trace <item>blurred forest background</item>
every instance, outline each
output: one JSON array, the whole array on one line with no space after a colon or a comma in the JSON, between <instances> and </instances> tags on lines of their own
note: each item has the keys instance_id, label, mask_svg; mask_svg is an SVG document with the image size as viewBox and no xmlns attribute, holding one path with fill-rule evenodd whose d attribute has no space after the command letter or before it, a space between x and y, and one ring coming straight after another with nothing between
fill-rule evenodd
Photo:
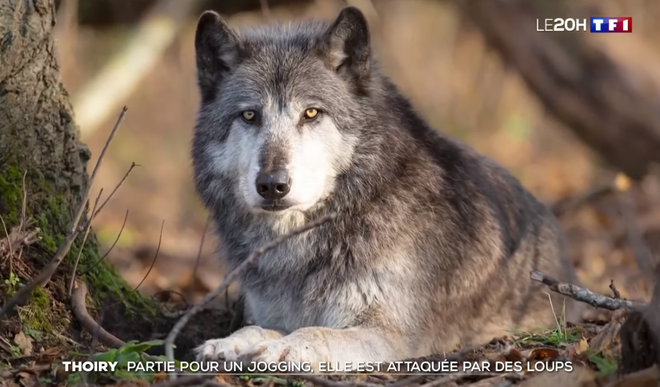
<instances>
[{"instance_id":1,"label":"blurred forest background","mask_svg":"<svg viewBox=\"0 0 660 387\"><path fill-rule=\"evenodd\" d=\"M548 111L514 68L506 66L498 52L488 45L481 32L457 7L459 2L432 0L315 1L63 0L58 2L57 46L64 85L70 93L83 140L97 158L122 105L130 108L94 183L91 198L102 188L112 189L134 162L138 165L92 225L105 251L116 243L108 257L134 287L149 271L163 226L160 254L140 291L148 296L171 290L184 294L190 303L222 282L223 271L213 254L215 239L208 234L199 253L207 217L193 189L189 149L197 104L193 39L198 14L204 9L218 9L233 27L311 18L331 19L348 3L362 8L369 16L376 51L386 71L410 98L420 113L438 129L465 142L509 168L537 197L552 206L609 185L618 172ZM560 216L570 242L570 251L586 287L606 294L612 278L624 297L646 299L650 287L641 276L635 255L643 254L655 260L660 250L660 180L654 170L625 196L634 199L630 207L622 195L601 195L582 206L572 206ZM660 3L656 0L558 1L582 16L633 16L633 34L590 34L586 32L565 32L582 35L596 47L609 53L621 65L630 67L631 81L644 90L660 90L660 35L656 24L660 17ZM533 27L518 34L549 34Z\"/></svg>"}]
</instances>

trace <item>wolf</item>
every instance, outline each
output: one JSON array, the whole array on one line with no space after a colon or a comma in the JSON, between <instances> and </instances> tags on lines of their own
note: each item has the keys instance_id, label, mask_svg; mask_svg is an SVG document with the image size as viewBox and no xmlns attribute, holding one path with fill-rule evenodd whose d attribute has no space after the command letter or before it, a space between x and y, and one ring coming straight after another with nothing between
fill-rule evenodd
<instances>
[{"instance_id":1,"label":"wolf","mask_svg":"<svg viewBox=\"0 0 660 387\"><path fill-rule=\"evenodd\" d=\"M208 209L220 241L220 254L230 271L236 269L257 248L314 220L333 213L335 219L282 242L243 271L238 280L251 323L225 338L206 341L195 349L198 360L309 362L386 362L449 352L461 346L482 344L516 329L526 330L556 326L553 308L571 322L578 320L581 307L572 300L548 295L546 289L530 280L530 270L537 270L566 282L578 283L560 227L550 211L500 165L430 126L382 70L372 50L368 23L360 9L347 6L330 22L315 20L234 30L215 12L206 11L199 18L194 40L200 105L196 119L191 153L196 191Z\"/></svg>"}]
</instances>

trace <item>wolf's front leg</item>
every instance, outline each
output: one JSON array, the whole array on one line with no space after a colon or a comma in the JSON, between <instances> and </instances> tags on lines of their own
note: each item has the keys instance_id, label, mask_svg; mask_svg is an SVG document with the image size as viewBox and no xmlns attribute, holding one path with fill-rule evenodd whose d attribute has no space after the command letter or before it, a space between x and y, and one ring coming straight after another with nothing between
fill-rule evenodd
<instances>
[{"instance_id":1,"label":"wolf's front leg","mask_svg":"<svg viewBox=\"0 0 660 387\"><path fill-rule=\"evenodd\" d=\"M257 344L246 353L239 357L242 361L269 362L287 361L292 362L309 362L314 370L318 371L318 362L347 362L392 361L407 357L407 346L399 335L376 329L358 327L343 329L334 329L322 327L305 327L297 330L282 338L263 341Z\"/></svg>"},{"instance_id":2,"label":"wolf's front leg","mask_svg":"<svg viewBox=\"0 0 660 387\"><path fill-rule=\"evenodd\" d=\"M248 326L238 330L226 338L209 340L195 349L198 361L211 360L218 360L235 361L240 356L244 354L256 344L265 341L278 339L283 336L280 332L272 330L264 329L258 326Z\"/></svg>"}]
</instances>

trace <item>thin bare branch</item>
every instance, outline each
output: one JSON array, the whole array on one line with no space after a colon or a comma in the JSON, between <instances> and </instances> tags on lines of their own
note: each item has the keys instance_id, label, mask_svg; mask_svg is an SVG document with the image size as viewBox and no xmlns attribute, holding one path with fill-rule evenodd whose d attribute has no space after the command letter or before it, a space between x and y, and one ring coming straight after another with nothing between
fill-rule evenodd
<instances>
[{"instance_id":1,"label":"thin bare branch","mask_svg":"<svg viewBox=\"0 0 660 387\"><path fill-rule=\"evenodd\" d=\"M84 282L76 279L74 286L74 291L71 298L71 306L74 315L85 329L91 334L95 334L95 332L99 342L109 347L118 348L125 344L123 341L111 334L101 327L91 316L87 310L86 303L87 288Z\"/></svg>"},{"instance_id":2,"label":"thin bare branch","mask_svg":"<svg viewBox=\"0 0 660 387\"><path fill-rule=\"evenodd\" d=\"M202 300L187 311L177 322L171 330L164 343L166 355L168 361L174 361L174 354L173 347L174 341L181 330L193 316L200 312L207 304L218 296L244 271L265 253L273 249L289 239L322 225L336 218L336 214L333 213L308 223L287 233L282 235L257 249L244 261L228 274L220 285L212 292L207 294ZM176 374L170 374L171 379L176 379Z\"/></svg>"},{"instance_id":3,"label":"thin bare branch","mask_svg":"<svg viewBox=\"0 0 660 387\"><path fill-rule=\"evenodd\" d=\"M77 267L83 250L91 228L91 219L94 214L103 191L103 188L101 188L94 203L92 210L90 214L90 220L87 222L85 224L83 239L77 256L74 264L72 270L70 283L68 289L68 296L71 297L76 276Z\"/></svg>"},{"instance_id":4,"label":"thin bare branch","mask_svg":"<svg viewBox=\"0 0 660 387\"><path fill-rule=\"evenodd\" d=\"M52 259L31 282L24 286L12 297L7 301L0 312L0 320L18 305L24 302L35 288L45 286L56 271L71 247L78 234L78 226L89 201L89 194L92 185L106 152L128 109L124 106L101 152L88 182L78 210L72 221L72 225L68 234L64 241Z\"/></svg>"},{"instance_id":5,"label":"thin bare branch","mask_svg":"<svg viewBox=\"0 0 660 387\"><path fill-rule=\"evenodd\" d=\"M197 277L197 273L205 240L206 235L208 230L208 227L210 223L210 214L207 218L203 231L194 268L193 271L192 278L187 291L189 298L193 294L196 284Z\"/></svg>"},{"instance_id":6,"label":"thin bare branch","mask_svg":"<svg viewBox=\"0 0 660 387\"><path fill-rule=\"evenodd\" d=\"M140 165L135 163L133 161L131 165L123 177L113 190L109 195L99 207L97 211L92 214L92 219L94 219L111 199L127 178L135 167L139 167Z\"/></svg>"},{"instance_id":7,"label":"thin bare branch","mask_svg":"<svg viewBox=\"0 0 660 387\"><path fill-rule=\"evenodd\" d=\"M577 301L589 304L595 307L611 310L615 310L625 308L638 310L646 306L645 304L637 302L614 298L595 293L589 290L573 284L560 282L555 279L540 272L534 270L529 274L532 280L546 285L551 291L571 298Z\"/></svg>"},{"instance_id":8,"label":"thin bare branch","mask_svg":"<svg viewBox=\"0 0 660 387\"><path fill-rule=\"evenodd\" d=\"M620 293L616 287L613 279L612 278L609 287L612 290L613 296L616 299L621 299L621 297Z\"/></svg>"},{"instance_id":9,"label":"thin bare branch","mask_svg":"<svg viewBox=\"0 0 660 387\"><path fill-rule=\"evenodd\" d=\"M139 284L133 290L133 292L136 292L146 279L149 275L153 268L158 257L161 246L163 231L165 221L163 220L161 224L159 239L156 251L154 255L154 257L150 266L147 272Z\"/></svg>"},{"instance_id":10,"label":"thin bare branch","mask_svg":"<svg viewBox=\"0 0 660 387\"><path fill-rule=\"evenodd\" d=\"M116 238L112 245L110 247L102 257L88 268L84 273L88 273L95 267L105 259L114 248L121 236L126 224L129 212L127 208L125 215L122 225Z\"/></svg>"}]
</instances>

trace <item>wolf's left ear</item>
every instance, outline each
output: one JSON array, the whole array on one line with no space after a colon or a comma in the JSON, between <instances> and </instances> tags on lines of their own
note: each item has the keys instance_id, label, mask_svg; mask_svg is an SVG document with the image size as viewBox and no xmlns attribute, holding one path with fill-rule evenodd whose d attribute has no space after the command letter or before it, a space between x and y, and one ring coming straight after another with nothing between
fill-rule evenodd
<instances>
[{"instance_id":1,"label":"wolf's left ear","mask_svg":"<svg viewBox=\"0 0 660 387\"><path fill-rule=\"evenodd\" d=\"M347 75L360 84L367 80L369 73L370 58L371 52L369 30L367 20L361 11L355 7L346 7L340 13L325 35L323 45L324 54L329 66L343 75Z\"/></svg>"},{"instance_id":2,"label":"wolf's left ear","mask_svg":"<svg viewBox=\"0 0 660 387\"><path fill-rule=\"evenodd\" d=\"M198 83L202 98L207 100L214 98L218 82L236 65L238 58L238 37L218 14L212 11L207 11L203 13L198 22L195 37L195 45Z\"/></svg>"}]
</instances>

